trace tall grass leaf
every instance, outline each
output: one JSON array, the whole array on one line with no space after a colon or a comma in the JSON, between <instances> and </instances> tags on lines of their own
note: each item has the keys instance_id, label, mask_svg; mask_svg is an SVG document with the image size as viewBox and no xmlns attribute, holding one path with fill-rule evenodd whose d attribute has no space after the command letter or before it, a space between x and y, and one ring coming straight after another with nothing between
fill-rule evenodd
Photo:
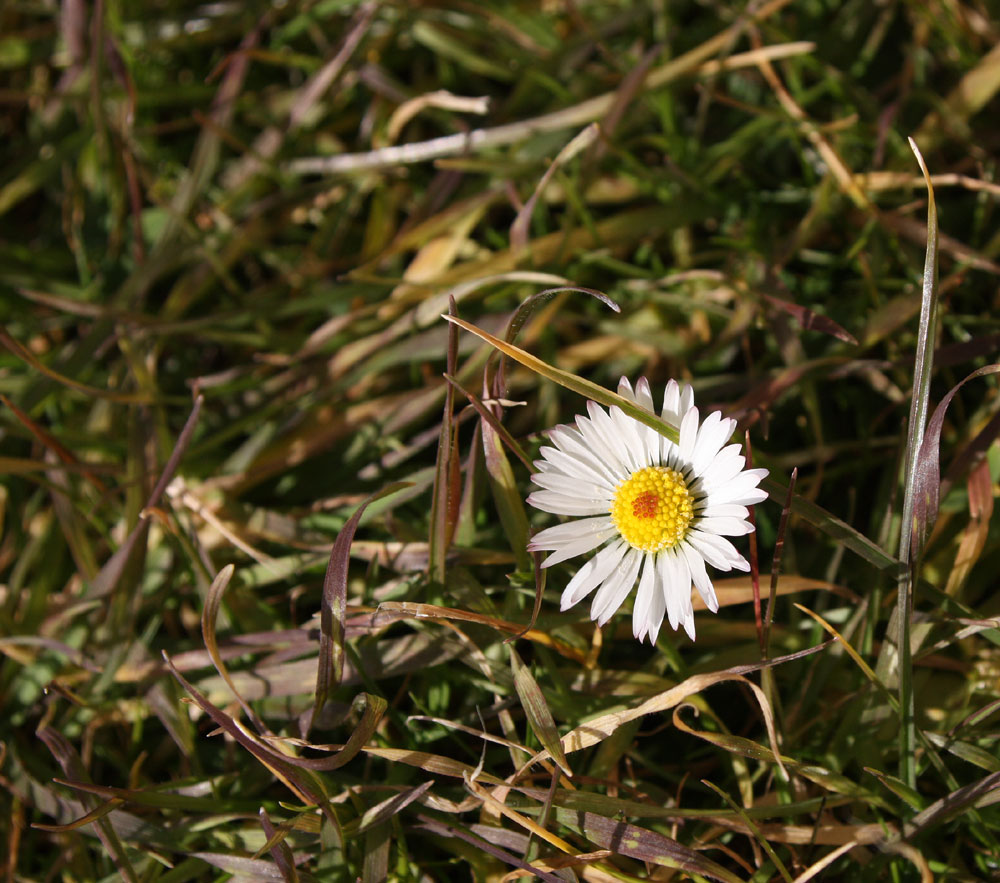
<instances>
[{"instance_id":1,"label":"tall grass leaf","mask_svg":"<svg viewBox=\"0 0 1000 883\"><path fill-rule=\"evenodd\" d=\"M900 566L900 561L888 553L858 530L801 495L796 495L791 498L791 512L799 516L848 549L880 569L895 573ZM784 500L787 494L787 487L775 479L769 477L762 480L760 487L766 490L773 499Z\"/></svg>"},{"instance_id":2,"label":"tall grass leaf","mask_svg":"<svg viewBox=\"0 0 1000 883\"><path fill-rule=\"evenodd\" d=\"M79 818L66 824L53 825L35 822L30 826L36 829L56 833L73 831L95 822L103 818L119 807L123 805L125 801L118 798L112 798ZM76 783L59 780L53 780L58 784L63 784L73 787Z\"/></svg>"},{"instance_id":3,"label":"tall grass leaf","mask_svg":"<svg viewBox=\"0 0 1000 883\"><path fill-rule=\"evenodd\" d=\"M568 776L573 775L562 749L556 724L542 691L529 669L512 646L510 650L511 668L517 693L529 724L539 741L562 771Z\"/></svg>"},{"instance_id":4,"label":"tall grass leaf","mask_svg":"<svg viewBox=\"0 0 1000 883\"><path fill-rule=\"evenodd\" d=\"M782 765L772 711L759 687L738 673L728 670L707 674L693 675L681 683L652 697L634 708L609 713L589 720L561 738L561 747L566 752L573 752L601 742L626 723L654 713L661 713L678 705L686 699L722 682L735 681L746 685L752 692L762 713L776 763L787 780L787 774ZM758 670L767 663L741 667L743 671ZM533 762L551 755L547 751L537 754Z\"/></svg>"},{"instance_id":5,"label":"tall grass leaf","mask_svg":"<svg viewBox=\"0 0 1000 883\"><path fill-rule=\"evenodd\" d=\"M467 775L464 779L465 788L484 803L484 810L492 810L498 817L502 816L510 820L531 834L537 837L563 852L569 854L574 851L569 843L526 815L507 805L504 800L499 799L477 783L475 775ZM505 796L509 787L505 784L497 789Z\"/></svg>"},{"instance_id":6,"label":"tall grass leaf","mask_svg":"<svg viewBox=\"0 0 1000 883\"><path fill-rule=\"evenodd\" d=\"M1000 772L1000 758L997 754L977 745L948 738L936 733L927 732L926 736L929 742L937 747L945 750L957 757L989 772Z\"/></svg>"},{"instance_id":7,"label":"tall grass leaf","mask_svg":"<svg viewBox=\"0 0 1000 883\"><path fill-rule=\"evenodd\" d=\"M416 750L367 746L361 750L366 755L378 757L393 763L400 763L418 768L430 773L462 779L475 773L475 768L465 763L444 756ZM485 772L478 772L477 781L495 785L504 785L504 780Z\"/></svg>"},{"instance_id":8,"label":"tall grass leaf","mask_svg":"<svg viewBox=\"0 0 1000 883\"><path fill-rule=\"evenodd\" d=\"M364 836L364 850L362 866L361 883L383 883L388 877L389 858L392 830L389 823L383 822L368 829Z\"/></svg>"},{"instance_id":9,"label":"tall grass leaf","mask_svg":"<svg viewBox=\"0 0 1000 883\"><path fill-rule=\"evenodd\" d=\"M320 627L321 632L314 707L306 732L315 721L327 699L331 687L338 685L342 679L344 662L344 617L346 606L346 592L350 549L357 527L366 508L373 502L410 486L409 482L398 482L388 486L365 499L338 534L331 551L323 585Z\"/></svg>"},{"instance_id":10,"label":"tall grass leaf","mask_svg":"<svg viewBox=\"0 0 1000 883\"><path fill-rule=\"evenodd\" d=\"M508 322L504 338L509 344L513 344L523 326L535 311L562 292L577 292L589 295L602 302L617 313L621 312L620 306L603 292L593 289L566 284L538 292L525 299L514 312ZM499 368L493 382L493 392L495 396L504 396L506 391L505 369L506 363L501 356ZM494 355L500 356L496 350L491 356L491 361Z\"/></svg>"},{"instance_id":11,"label":"tall grass leaf","mask_svg":"<svg viewBox=\"0 0 1000 883\"><path fill-rule=\"evenodd\" d=\"M429 618L437 618L478 623L488 627L506 632L551 648L565 657L581 663L584 659L584 652L543 631L532 629L524 632L522 625L482 614L463 610L413 602L383 602L376 611L375 620L379 622L382 618L401 617L422 619Z\"/></svg>"},{"instance_id":12,"label":"tall grass leaf","mask_svg":"<svg viewBox=\"0 0 1000 883\"><path fill-rule=\"evenodd\" d=\"M915 535L921 532L915 529L914 519L919 453L923 439L929 404L930 389L937 324L938 300L936 291L938 232L937 208L930 176L919 149L912 138L908 140L925 178L928 194L927 217L927 238L922 289L920 321L915 356L914 379L907 434L899 556L904 565L899 572L896 610L897 626L894 649L889 641L884 643L883 654L896 653L897 660L899 709L902 716L899 737L899 762L900 778L911 788L915 787L916 778L915 743L915 714L912 684L912 652L910 636L913 612L914 565L920 551L919 545L914 545Z\"/></svg>"},{"instance_id":13,"label":"tall grass leaf","mask_svg":"<svg viewBox=\"0 0 1000 883\"><path fill-rule=\"evenodd\" d=\"M678 429L630 401L592 382L571 373L556 368L514 345L501 340L486 331L459 318L445 315L445 319L476 335L504 354L538 374L584 397L609 407L616 406L630 416L679 444L679 433Z\"/></svg>"},{"instance_id":14,"label":"tall grass leaf","mask_svg":"<svg viewBox=\"0 0 1000 883\"><path fill-rule=\"evenodd\" d=\"M516 558L518 570L527 571L530 566L530 558L527 549L529 524L522 495L505 452L503 441L488 422L482 421L480 425L485 463L490 486L500 520L512 552Z\"/></svg>"},{"instance_id":15,"label":"tall grass leaf","mask_svg":"<svg viewBox=\"0 0 1000 883\"><path fill-rule=\"evenodd\" d=\"M979 802L992 796L1000 787L1000 772L994 772L974 783L961 787L939 799L905 823L902 835L909 839L949 820L961 813L967 812Z\"/></svg>"}]
</instances>

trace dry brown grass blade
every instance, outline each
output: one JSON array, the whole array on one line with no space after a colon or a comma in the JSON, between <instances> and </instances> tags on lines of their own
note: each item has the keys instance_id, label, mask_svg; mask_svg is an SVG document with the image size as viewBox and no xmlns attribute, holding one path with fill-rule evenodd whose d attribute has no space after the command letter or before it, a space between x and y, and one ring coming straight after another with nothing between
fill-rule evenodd
<instances>
[{"instance_id":1,"label":"dry brown grass blade","mask_svg":"<svg viewBox=\"0 0 1000 883\"><path fill-rule=\"evenodd\" d=\"M570 646L546 633L533 629L525 631L523 625L506 621L493 617L453 608L448 608L435 605L411 602L385 602L379 606L373 617L375 623L381 623L384 618L393 620L403 618L453 620L476 623L497 630L517 635L523 639L542 644L577 662L583 662L584 654L576 648Z\"/></svg>"},{"instance_id":2,"label":"dry brown grass blade","mask_svg":"<svg viewBox=\"0 0 1000 883\"><path fill-rule=\"evenodd\" d=\"M688 698L722 682L733 681L744 684L750 689L758 703L764 720L775 761L787 781L788 776L781 759L772 711L765 696L758 686L739 674L729 671L691 676L681 683L647 700L636 707L603 715L577 727L561 739L562 748L568 754L599 743L610 736L621 726L650 714L658 713L674 708ZM530 762L535 762L551 757L547 751L541 751Z\"/></svg>"},{"instance_id":3,"label":"dry brown grass blade","mask_svg":"<svg viewBox=\"0 0 1000 883\"><path fill-rule=\"evenodd\" d=\"M826 581L813 579L795 575L782 575L776 593L779 597L811 591L826 591L851 601L857 601L856 595L848 589ZM753 602L753 587L750 575L713 580L720 608ZM699 597L692 597L694 610L703 610L707 609ZM767 578L769 574L764 573L761 578Z\"/></svg>"},{"instance_id":4,"label":"dry brown grass blade","mask_svg":"<svg viewBox=\"0 0 1000 883\"><path fill-rule=\"evenodd\" d=\"M954 564L948 575L945 592L950 595L957 593L982 554L988 538L990 523L994 509L994 498L989 463L984 459L970 472L967 482L969 521L962 533Z\"/></svg>"}]
</instances>

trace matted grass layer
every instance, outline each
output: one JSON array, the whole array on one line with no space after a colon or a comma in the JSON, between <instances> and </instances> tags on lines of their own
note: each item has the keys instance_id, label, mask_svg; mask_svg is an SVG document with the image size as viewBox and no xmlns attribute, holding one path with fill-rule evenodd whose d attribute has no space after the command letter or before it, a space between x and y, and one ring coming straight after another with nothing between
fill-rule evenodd
<instances>
[{"instance_id":1,"label":"matted grass layer","mask_svg":"<svg viewBox=\"0 0 1000 883\"><path fill-rule=\"evenodd\" d=\"M0 782L0 852L6 881L358 880L722 880L983 880L999 875L1000 537L992 511L1000 474L998 362L1000 23L989 0L698 2L147 2L56 0L0 8ZM586 396L610 405L619 376L691 381L700 406L734 416L770 476L747 553L754 573L717 579L720 613L697 612L697 642L664 628L655 647L633 640L627 604L603 630L590 622L586 603L560 613L558 597L582 558L542 570L525 546L530 533L558 521L523 504L543 430L583 412ZM908 137L927 161L933 201Z\"/></svg>"}]
</instances>

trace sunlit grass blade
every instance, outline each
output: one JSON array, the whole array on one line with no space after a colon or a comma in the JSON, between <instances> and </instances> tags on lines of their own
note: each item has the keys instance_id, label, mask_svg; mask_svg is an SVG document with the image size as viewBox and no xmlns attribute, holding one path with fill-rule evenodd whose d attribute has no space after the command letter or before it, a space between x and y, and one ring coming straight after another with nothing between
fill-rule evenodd
<instances>
[{"instance_id":1,"label":"sunlit grass blade","mask_svg":"<svg viewBox=\"0 0 1000 883\"><path fill-rule=\"evenodd\" d=\"M539 741L547 750L554 761L566 775L573 776L561 746L555 721L537 682L514 648L510 647L511 665L515 686L528 722Z\"/></svg>"}]
</instances>

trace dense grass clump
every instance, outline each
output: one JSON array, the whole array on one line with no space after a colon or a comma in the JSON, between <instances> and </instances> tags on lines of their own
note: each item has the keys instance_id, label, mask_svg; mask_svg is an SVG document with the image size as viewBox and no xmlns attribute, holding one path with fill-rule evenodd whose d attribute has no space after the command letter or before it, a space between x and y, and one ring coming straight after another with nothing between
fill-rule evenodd
<instances>
[{"instance_id":1,"label":"dense grass clump","mask_svg":"<svg viewBox=\"0 0 1000 883\"><path fill-rule=\"evenodd\" d=\"M64 0L0 8L0 852L5 881L380 880L721 880L984 880L1000 876L1000 534L993 512L1000 472L999 22L987 0L859 2L432 2L141 3ZM697 641L664 626L654 647L632 638L630 602L601 629L582 604L560 612L559 597L584 557L542 569L528 538L561 520L524 504L545 430L585 413L586 399L612 405L620 376L648 378L657 398L670 378L692 383L699 406L735 417L771 498L753 509L756 533L736 541L753 572L716 578L720 612L697 611ZM667 435L677 429L625 405Z\"/></svg>"}]
</instances>

